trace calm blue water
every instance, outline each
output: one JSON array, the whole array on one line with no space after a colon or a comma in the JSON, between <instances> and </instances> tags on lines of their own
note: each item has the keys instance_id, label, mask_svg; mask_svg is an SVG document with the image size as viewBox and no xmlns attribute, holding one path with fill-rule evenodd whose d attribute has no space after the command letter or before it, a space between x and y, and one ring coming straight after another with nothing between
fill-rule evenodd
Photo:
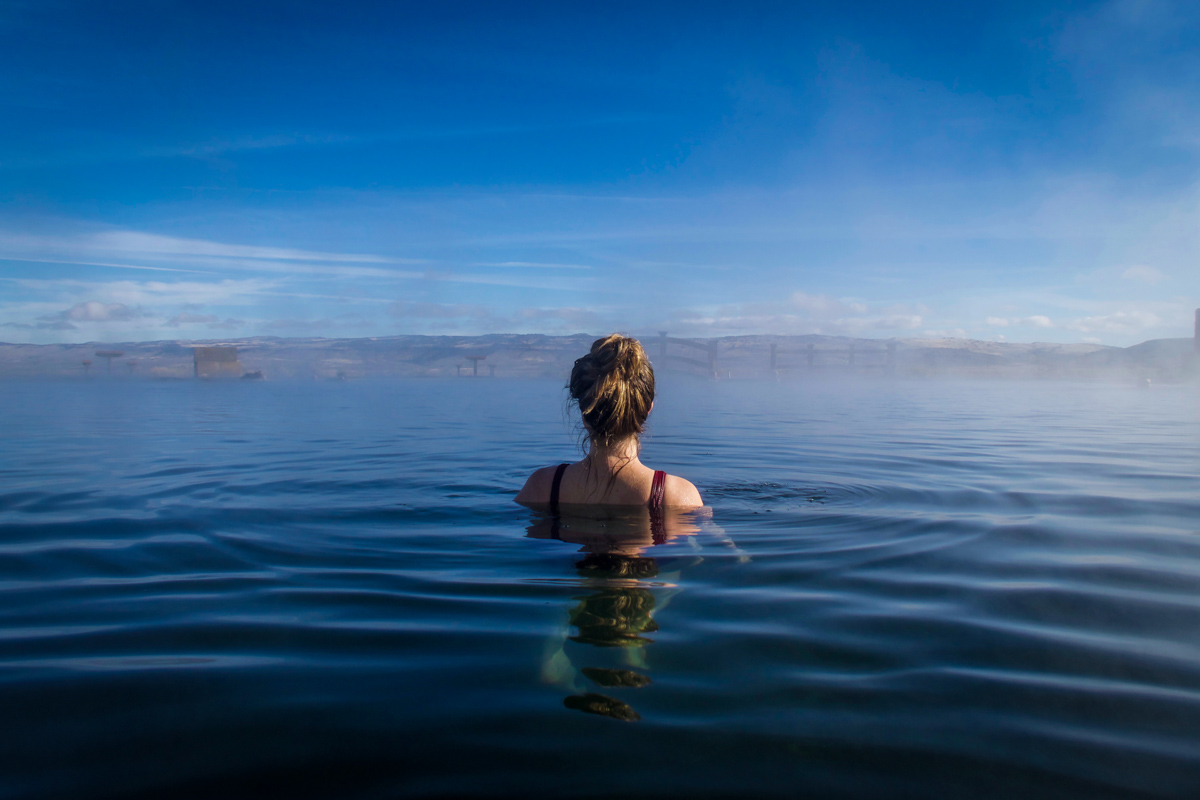
<instances>
[{"instance_id":1,"label":"calm blue water","mask_svg":"<svg viewBox=\"0 0 1200 800\"><path fill-rule=\"evenodd\" d=\"M1143 390L1060 384L939 383L787 384L668 382L662 386L643 460L693 479L713 514L671 523L669 541L654 546L642 521L564 519L556 526L510 501L532 468L572 458L577 446L558 383L466 380L381 383L9 383L0 389L0 794L5 797L481 795L923 797L1195 797L1200 789L1200 397L1195 386Z\"/></svg>"}]
</instances>

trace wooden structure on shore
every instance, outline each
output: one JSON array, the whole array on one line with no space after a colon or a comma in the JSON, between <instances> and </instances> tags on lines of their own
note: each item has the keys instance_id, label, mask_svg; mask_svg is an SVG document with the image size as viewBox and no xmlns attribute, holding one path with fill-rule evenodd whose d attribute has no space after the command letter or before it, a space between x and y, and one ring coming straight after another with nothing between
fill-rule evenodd
<instances>
[{"instance_id":1,"label":"wooden structure on shore","mask_svg":"<svg viewBox=\"0 0 1200 800\"><path fill-rule=\"evenodd\" d=\"M479 361L486 360L487 356L476 355L474 356L465 356L466 360L472 361L472 377L478 377L478 371Z\"/></svg>"},{"instance_id":2,"label":"wooden structure on shore","mask_svg":"<svg viewBox=\"0 0 1200 800\"><path fill-rule=\"evenodd\" d=\"M836 341L826 344L810 343L799 349L782 351L777 343L769 343L769 362L766 366L770 374L778 375L781 370L805 369L810 370L829 369L874 370L882 369L888 373L894 372L896 365L897 343L893 341L880 343L884 346L865 346L852 342L845 344ZM700 341L670 337L666 331L660 331L657 346L657 363L665 368L690 367L707 376L716 378L724 376L718 369L719 339L713 339ZM703 352L702 358L670 351L686 348ZM723 374L732 377L732 370Z\"/></svg>"},{"instance_id":3,"label":"wooden structure on shore","mask_svg":"<svg viewBox=\"0 0 1200 800\"><path fill-rule=\"evenodd\" d=\"M479 362L487 359L487 356L479 355L474 356L465 356L464 359L472 362L471 373L470 377L478 377ZM464 365L460 363L456 365L456 376L463 376ZM489 377L495 377L496 364L489 364Z\"/></svg>"},{"instance_id":4,"label":"wooden structure on shore","mask_svg":"<svg viewBox=\"0 0 1200 800\"><path fill-rule=\"evenodd\" d=\"M106 375L111 375L111 366L113 358L119 358L125 354L121 351L105 350L95 351L95 356L106 360Z\"/></svg>"},{"instance_id":5,"label":"wooden structure on shore","mask_svg":"<svg viewBox=\"0 0 1200 800\"><path fill-rule=\"evenodd\" d=\"M803 350L781 353L773 342L770 346L770 370L774 372L781 368L778 359L780 355L790 356L799 355L803 357L805 367L812 369L823 366L841 366L853 368L857 366L870 367L882 367L889 372L895 370L897 342L886 342L884 347L864 347L852 343L844 347L817 347L814 343L807 344Z\"/></svg>"},{"instance_id":6,"label":"wooden structure on shore","mask_svg":"<svg viewBox=\"0 0 1200 800\"><path fill-rule=\"evenodd\" d=\"M658 355L664 367L668 362L676 364L684 364L698 368L705 374L715 378L717 374L716 362L718 353L718 340L711 340L707 342L698 342L693 340L669 337L667 331L659 331ZM707 359L702 359L670 353L668 348L672 346L702 350L705 354Z\"/></svg>"},{"instance_id":7,"label":"wooden structure on shore","mask_svg":"<svg viewBox=\"0 0 1200 800\"><path fill-rule=\"evenodd\" d=\"M194 377L201 378L240 378L243 374L242 367L238 359L238 348L234 346L209 346L207 347L193 347L194 367Z\"/></svg>"}]
</instances>

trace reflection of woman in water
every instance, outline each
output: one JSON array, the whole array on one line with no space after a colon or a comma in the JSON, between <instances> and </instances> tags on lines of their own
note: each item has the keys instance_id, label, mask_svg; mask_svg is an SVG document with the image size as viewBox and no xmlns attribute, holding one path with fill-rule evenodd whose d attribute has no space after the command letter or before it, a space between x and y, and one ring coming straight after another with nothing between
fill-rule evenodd
<instances>
[{"instance_id":1,"label":"reflection of woman in water","mask_svg":"<svg viewBox=\"0 0 1200 800\"><path fill-rule=\"evenodd\" d=\"M700 529L694 510L600 507L576 505L550 516L536 515L527 528L530 538L551 539L576 545L585 556L574 565L586 593L575 596L559 630L546 642L541 665L541 680L576 693L564 698L565 707L628 721L639 719L638 713L625 701L597 691L620 693L648 685L646 651L659 627L652 614L663 609L678 590L679 568L663 575L656 560L642 554L649 548L677 540L692 542ZM574 646L577 657L586 653L579 646L586 646L588 665L578 670L567 651Z\"/></svg>"},{"instance_id":2,"label":"reflection of woman in water","mask_svg":"<svg viewBox=\"0 0 1200 800\"><path fill-rule=\"evenodd\" d=\"M575 565L589 592L576 598L562 631L547 642L541 668L542 680L582 694L571 694L563 702L569 708L629 721L640 717L627 702L589 690L577 680L579 673L597 687L619 691L647 686L645 650L658 626L652 616L677 589L663 583L655 560L640 555L647 548L698 532L692 514L703 505L699 492L690 481L645 467L639 460L639 439L655 398L654 370L640 344L631 338L615 334L595 341L589 353L576 361L568 385L572 402L579 407L588 441L587 453L580 462L536 470L516 497L517 502L550 513L529 526L528 535L579 544L586 556ZM607 650L611 666L591 666L576 670L566 652L568 642ZM658 598L644 581L657 579Z\"/></svg>"},{"instance_id":3,"label":"reflection of woman in water","mask_svg":"<svg viewBox=\"0 0 1200 800\"><path fill-rule=\"evenodd\" d=\"M578 673L597 689L617 692L644 687L653 682L646 673L645 648L655 640L649 635L660 629L651 614L661 605L651 589L638 583L660 576L655 559L633 555L593 551L575 566L590 592L574 598L575 605L568 610L567 627L546 643L541 669L542 680L582 694L571 694L562 703L568 708L627 721L637 720L641 717L627 702L578 683ZM600 657L594 652L589 658L592 664L577 671L565 649L568 642L609 650L611 657ZM577 635L568 635L572 627Z\"/></svg>"},{"instance_id":4,"label":"reflection of woman in water","mask_svg":"<svg viewBox=\"0 0 1200 800\"><path fill-rule=\"evenodd\" d=\"M639 460L639 438L654 402L655 386L653 369L641 345L633 338L615 334L594 341L589 353L576 361L568 385L572 401L579 406L589 443L587 454L577 463L542 468L531 474L515 501L557 513L560 504L575 506L638 506L656 511L666 508L693 508L703 506L698 490L687 480L645 467Z\"/></svg>"}]
</instances>

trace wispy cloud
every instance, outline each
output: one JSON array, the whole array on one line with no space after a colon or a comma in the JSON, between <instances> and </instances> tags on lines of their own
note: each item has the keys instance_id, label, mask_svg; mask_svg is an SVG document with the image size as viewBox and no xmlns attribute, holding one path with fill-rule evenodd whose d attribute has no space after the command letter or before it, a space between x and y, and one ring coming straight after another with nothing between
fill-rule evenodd
<instances>
[{"instance_id":1,"label":"wispy cloud","mask_svg":"<svg viewBox=\"0 0 1200 800\"><path fill-rule=\"evenodd\" d=\"M231 244L207 240L172 237L125 230L116 230L94 234L79 240L78 246L94 250L135 254L179 257L210 256L229 258L280 261L318 261L348 263L406 264L424 263L422 260L393 258L370 254L357 254L313 251L301 249Z\"/></svg>"},{"instance_id":2,"label":"wispy cloud","mask_svg":"<svg viewBox=\"0 0 1200 800\"><path fill-rule=\"evenodd\" d=\"M470 319L483 320L493 318L493 312L487 307L482 305L460 304L453 303L449 304L425 302L396 301L388 306L387 311L390 315L399 319Z\"/></svg>"},{"instance_id":3,"label":"wispy cloud","mask_svg":"<svg viewBox=\"0 0 1200 800\"><path fill-rule=\"evenodd\" d=\"M924 325L930 309L899 304L875 306L853 299L841 299L819 294L795 291L784 302L766 303L750 303L673 311L664 323L681 333L706 336L763 333L812 334L858 336L872 333L876 335L909 335Z\"/></svg>"},{"instance_id":4,"label":"wispy cloud","mask_svg":"<svg viewBox=\"0 0 1200 800\"><path fill-rule=\"evenodd\" d=\"M131 308L121 303L103 303L95 301L80 302L58 313L39 316L34 323L6 323L6 327L25 329L68 331L78 330L80 325L95 324L124 323L147 315L139 308Z\"/></svg>"},{"instance_id":5,"label":"wispy cloud","mask_svg":"<svg viewBox=\"0 0 1200 800\"><path fill-rule=\"evenodd\" d=\"M203 274L210 274L206 271L177 268L160 267L109 262L83 261L75 260L37 258L31 257L9 258L0 256L0 261L56 264L86 266L95 266L146 271Z\"/></svg>"},{"instance_id":6,"label":"wispy cloud","mask_svg":"<svg viewBox=\"0 0 1200 800\"><path fill-rule=\"evenodd\" d=\"M571 307L527 307L518 309L511 313L503 313L494 308L482 305L397 301L388 307L388 312L405 331L412 332L429 332L471 334L504 331L528 333L561 333L596 332L616 327L611 313L605 314L603 309Z\"/></svg>"},{"instance_id":7,"label":"wispy cloud","mask_svg":"<svg viewBox=\"0 0 1200 800\"><path fill-rule=\"evenodd\" d=\"M94 301L88 301L75 305L60 314L62 319L78 322L101 322L126 321L134 318L141 313L121 303L102 303Z\"/></svg>"},{"instance_id":8,"label":"wispy cloud","mask_svg":"<svg viewBox=\"0 0 1200 800\"><path fill-rule=\"evenodd\" d=\"M236 330L242 328L245 324L244 320L227 317L222 320L218 315L210 314L197 314L184 311L166 320L163 324L169 328L177 328L193 326L203 326L209 330Z\"/></svg>"},{"instance_id":9,"label":"wispy cloud","mask_svg":"<svg viewBox=\"0 0 1200 800\"><path fill-rule=\"evenodd\" d=\"M1119 311L1111 314L1080 318L1069 321L1062 326L1069 330L1090 334L1113 334L1122 335L1137 334L1159 327L1163 320L1156 314L1146 311Z\"/></svg>"},{"instance_id":10,"label":"wispy cloud","mask_svg":"<svg viewBox=\"0 0 1200 800\"><path fill-rule=\"evenodd\" d=\"M470 266L506 268L562 269L575 270L589 270L593 268L589 265L562 263L549 263L522 261L507 261L503 262L471 262Z\"/></svg>"},{"instance_id":11,"label":"wispy cloud","mask_svg":"<svg viewBox=\"0 0 1200 800\"><path fill-rule=\"evenodd\" d=\"M1011 316L988 316L984 322L988 328L1021 329L1043 333L1053 330L1087 334L1080 339L1086 341L1101 341L1115 337L1124 338L1168 337L1184 332L1191 315L1190 304L1183 302L1149 302L1135 303L1127 301L1120 305L1107 302L1074 304L1077 310L1081 307L1094 309L1098 312L1084 315L1065 313L1058 319L1038 314L1021 317Z\"/></svg>"},{"instance_id":12,"label":"wispy cloud","mask_svg":"<svg viewBox=\"0 0 1200 800\"><path fill-rule=\"evenodd\" d=\"M1152 285L1156 285L1165 279L1166 275L1156 268L1148 265L1135 265L1125 270L1121 273L1121 277L1127 280L1142 282Z\"/></svg>"},{"instance_id":13,"label":"wispy cloud","mask_svg":"<svg viewBox=\"0 0 1200 800\"><path fill-rule=\"evenodd\" d=\"M576 129L626 127L664 119L660 114L620 114L557 119L516 124L491 124L414 128L376 133L358 133L282 132L219 137L198 141L146 145L133 139L102 146L81 143L73 149L61 151L52 156L7 156L0 159L0 169L33 169L45 167L183 158L208 160L265 150L382 145L406 142L430 142L516 136Z\"/></svg>"},{"instance_id":14,"label":"wispy cloud","mask_svg":"<svg viewBox=\"0 0 1200 800\"><path fill-rule=\"evenodd\" d=\"M262 324L264 331L294 335L315 335L333 333L344 335L360 335L377 327L375 321L353 314L311 319L291 318L275 319Z\"/></svg>"},{"instance_id":15,"label":"wispy cloud","mask_svg":"<svg viewBox=\"0 0 1200 800\"><path fill-rule=\"evenodd\" d=\"M986 324L990 326L997 327L1026 326L1038 328L1053 328L1054 324L1051 319L1043 315L1032 315L1024 318L998 317L991 316L986 319Z\"/></svg>"},{"instance_id":16,"label":"wispy cloud","mask_svg":"<svg viewBox=\"0 0 1200 800\"><path fill-rule=\"evenodd\" d=\"M523 261L467 262L466 267L487 268L487 272L474 272L450 262L362 253L345 253L237 244L200 239L173 237L127 230L110 230L94 233L41 236L0 232L0 260L171 272L207 274L258 272L294 277L326 278L339 280L358 279L411 280L555 290L575 288L581 278L571 279L496 275L495 268L588 272L592 267L580 264Z\"/></svg>"},{"instance_id":17,"label":"wispy cloud","mask_svg":"<svg viewBox=\"0 0 1200 800\"><path fill-rule=\"evenodd\" d=\"M85 281L74 279L51 280L47 279L1 278L16 286L41 292L51 292L68 297L83 297L85 302L119 303L131 306L144 305L210 305L221 304L246 305L256 302L256 296L270 293L279 283L275 281L256 279L227 279L209 282L191 281L164 282L156 281Z\"/></svg>"}]
</instances>

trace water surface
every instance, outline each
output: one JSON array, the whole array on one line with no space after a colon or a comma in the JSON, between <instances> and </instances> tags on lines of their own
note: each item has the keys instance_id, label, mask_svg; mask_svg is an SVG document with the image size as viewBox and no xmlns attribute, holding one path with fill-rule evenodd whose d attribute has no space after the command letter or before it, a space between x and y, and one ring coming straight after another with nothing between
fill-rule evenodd
<instances>
[{"instance_id":1,"label":"water surface","mask_svg":"<svg viewBox=\"0 0 1200 800\"><path fill-rule=\"evenodd\" d=\"M466 379L383 383L91 382L2 384L0 396L0 794L6 797L233 796L285 791L294 796L558 795L904 797L1192 797L1200 783L1200 398L1193 385L1144 390L1069 384L663 382L643 460L694 480L712 510L655 537L644 520L545 519L511 503L528 472L578 453L559 383Z\"/></svg>"}]
</instances>

